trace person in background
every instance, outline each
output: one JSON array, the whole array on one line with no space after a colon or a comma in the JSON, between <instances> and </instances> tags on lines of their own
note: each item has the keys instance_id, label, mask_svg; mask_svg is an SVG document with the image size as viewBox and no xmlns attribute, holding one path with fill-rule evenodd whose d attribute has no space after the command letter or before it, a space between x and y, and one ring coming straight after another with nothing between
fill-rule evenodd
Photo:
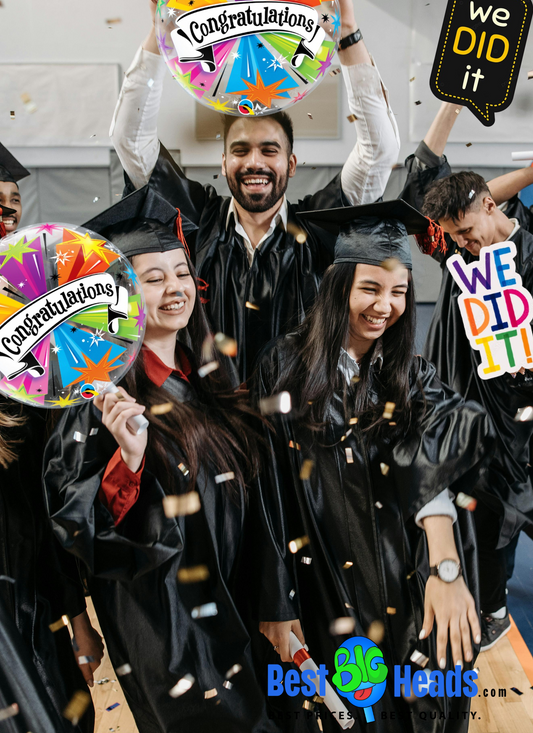
<instances>
[{"instance_id":1,"label":"person in background","mask_svg":"<svg viewBox=\"0 0 533 733\"><path fill-rule=\"evenodd\" d=\"M242 380L249 376L257 355L267 342L299 324L314 301L323 273L333 259L334 238L313 225L297 221L296 211L372 202L382 197L392 167L397 161L399 142L397 127L381 77L368 51L354 17L352 0L340 0L341 24L340 60L358 139L341 172L325 188L293 205L286 200L287 185L296 172L292 123L287 113L243 118L226 116L222 166L232 197L220 197L212 186L190 181L158 140L157 121L166 66L159 54L155 33L156 4L151 0L152 28L126 75L111 127L112 140L127 175L127 193L148 183L199 227L189 244L198 276L206 282L207 314L214 328L237 340L240 349L235 360Z\"/></svg>"}]
</instances>

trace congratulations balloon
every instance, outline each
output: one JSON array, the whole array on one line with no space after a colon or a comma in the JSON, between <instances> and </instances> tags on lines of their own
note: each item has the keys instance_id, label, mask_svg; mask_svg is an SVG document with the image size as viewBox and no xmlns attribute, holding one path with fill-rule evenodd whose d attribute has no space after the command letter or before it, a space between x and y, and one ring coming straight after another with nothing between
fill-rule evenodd
<instances>
[{"instance_id":1,"label":"congratulations balloon","mask_svg":"<svg viewBox=\"0 0 533 733\"><path fill-rule=\"evenodd\" d=\"M210 0L158 0L156 19L157 40L161 52L173 76L197 101L219 112L239 116L272 114L286 108L302 99L320 82L331 65L340 33L340 9L338 0L322 3L318 0L251 0L230 0L221 3Z\"/></svg>"},{"instance_id":2,"label":"congratulations balloon","mask_svg":"<svg viewBox=\"0 0 533 733\"><path fill-rule=\"evenodd\" d=\"M63 224L44 224L21 229L0 240L0 392L14 400L45 408L62 408L90 401L97 392L96 383L117 383L130 368L141 346L145 319L145 306L139 282L129 262L111 243L84 228Z\"/></svg>"}]
</instances>

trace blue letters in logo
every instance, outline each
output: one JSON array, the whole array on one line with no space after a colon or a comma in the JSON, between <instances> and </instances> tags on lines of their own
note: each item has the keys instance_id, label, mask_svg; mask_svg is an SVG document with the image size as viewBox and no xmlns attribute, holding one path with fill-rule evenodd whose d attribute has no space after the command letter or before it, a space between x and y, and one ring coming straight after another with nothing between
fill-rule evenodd
<instances>
[{"instance_id":1,"label":"blue letters in logo","mask_svg":"<svg viewBox=\"0 0 533 733\"><path fill-rule=\"evenodd\" d=\"M332 682L340 695L348 699L353 705L364 708L366 722L374 722L375 718L371 706L379 701L385 692L388 669L383 660L383 654L376 644L366 637L352 637L343 643L335 653L335 664L336 672L332 678Z\"/></svg>"}]
</instances>

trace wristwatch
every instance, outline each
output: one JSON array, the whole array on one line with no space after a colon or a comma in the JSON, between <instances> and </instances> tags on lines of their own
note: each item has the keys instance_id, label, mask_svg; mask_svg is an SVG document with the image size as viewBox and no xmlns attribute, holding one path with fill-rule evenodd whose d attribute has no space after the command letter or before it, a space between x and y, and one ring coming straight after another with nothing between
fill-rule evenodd
<instances>
[{"instance_id":1,"label":"wristwatch","mask_svg":"<svg viewBox=\"0 0 533 733\"><path fill-rule=\"evenodd\" d=\"M458 577L462 575L462 569L460 563L451 559L443 559L438 565L430 567L430 576L436 576L446 583L453 583Z\"/></svg>"},{"instance_id":2,"label":"wristwatch","mask_svg":"<svg viewBox=\"0 0 533 733\"><path fill-rule=\"evenodd\" d=\"M341 39L339 43L339 50L343 50L359 42L363 38L360 28L358 30L351 34Z\"/></svg>"}]
</instances>

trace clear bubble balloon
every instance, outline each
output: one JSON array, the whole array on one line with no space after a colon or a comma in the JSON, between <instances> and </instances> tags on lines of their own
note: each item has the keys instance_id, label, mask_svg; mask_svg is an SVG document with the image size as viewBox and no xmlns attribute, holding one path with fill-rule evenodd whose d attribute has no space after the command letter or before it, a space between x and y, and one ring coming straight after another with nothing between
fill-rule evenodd
<instances>
[{"instance_id":1,"label":"clear bubble balloon","mask_svg":"<svg viewBox=\"0 0 533 733\"><path fill-rule=\"evenodd\" d=\"M103 385L120 381L132 365L141 346L146 316L143 295L138 279L129 262L116 247L102 237L82 227L65 224L48 223L20 229L0 240L0 393L14 400L42 408L64 408L90 401Z\"/></svg>"},{"instance_id":2,"label":"clear bubble balloon","mask_svg":"<svg viewBox=\"0 0 533 733\"><path fill-rule=\"evenodd\" d=\"M197 101L215 111L236 116L266 115L286 109L306 97L332 69L332 65L340 35L340 7L338 1L302 0L229 0L223 3L206 0L158 0L156 15L156 32L159 48L173 76Z\"/></svg>"}]
</instances>

